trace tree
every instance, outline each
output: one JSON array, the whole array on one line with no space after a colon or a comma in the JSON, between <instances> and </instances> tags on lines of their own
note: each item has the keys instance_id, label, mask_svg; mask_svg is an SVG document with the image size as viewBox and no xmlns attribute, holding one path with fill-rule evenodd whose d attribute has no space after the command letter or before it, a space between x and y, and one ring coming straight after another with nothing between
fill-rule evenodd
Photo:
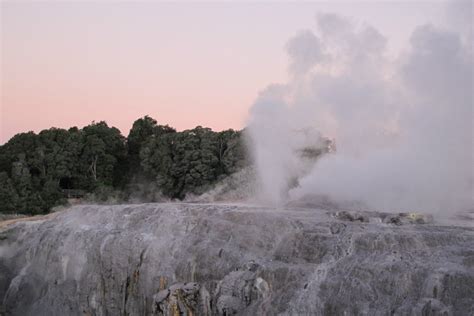
<instances>
[{"instance_id":1,"label":"tree","mask_svg":"<svg viewBox=\"0 0 474 316\"><path fill-rule=\"evenodd\" d=\"M79 146L74 146L71 141L71 134L69 131L62 129L52 128L50 129L41 131L39 134L39 145L37 149L37 167L41 169L42 177L46 180L53 180L53 179L59 183L60 179L70 177L73 175L74 167L78 163L79 153L80 155Z\"/></svg>"},{"instance_id":2,"label":"tree","mask_svg":"<svg viewBox=\"0 0 474 316\"><path fill-rule=\"evenodd\" d=\"M26 163L25 156L20 154L19 161L12 164L12 180L18 194L18 212L20 213L39 214L43 212L42 208L43 204L40 196L38 190L35 190L35 188L30 171Z\"/></svg>"},{"instance_id":3,"label":"tree","mask_svg":"<svg viewBox=\"0 0 474 316\"><path fill-rule=\"evenodd\" d=\"M47 212L54 206L66 202L64 189L78 189L106 200L112 195L117 196L118 190L130 192L147 188L144 193L153 198L158 195L149 191L158 188L161 194L172 198L183 199L188 193L201 194L216 182L236 171L248 163L243 143L242 132L228 130L217 133L208 128L199 127L180 132L166 125L159 125L152 117L146 116L134 122L127 139L123 137L118 129L108 126L105 122L93 123L81 129L75 127L68 129L52 128L42 131L37 135L32 132L17 134L0 148L0 212L20 212L34 214Z\"/></svg>"},{"instance_id":4,"label":"tree","mask_svg":"<svg viewBox=\"0 0 474 316\"><path fill-rule=\"evenodd\" d=\"M165 134L160 137L152 136L140 152L141 165L146 173L147 172L151 178L155 180L163 193L168 196L174 195L173 188L175 184L174 179L169 173L173 165L173 146L175 142L176 134Z\"/></svg>"},{"instance_id":5,"label":"tree","mask_svg":"<svg viewBox=\"0 0 474 316\"><path fill-rule=\"evenodd\" d=\"M140 160L140 152L145 143L152 137L156 139L168 133L174 133L177 131L167 125L157 125L157 121L149 116L142 117L134 122L127 138L128 160L128 171L129 173L128 180L132 181L136 179L143 180L143 171Z\"/></svg>"},{"instance_id":6,"label":"tree","mask_svg":"<svg viewBox=\"0 0 474 316\"><path fill-rule=\"evenodd\" d=\"M24 133L17 134L10 139L7 143L1 146L0 155L0 170L11 174L12 168L12 164L16 161L18 161L20 155L22 155L23 159L26 163L30 163L36 159L36 149L38 145L38 136L32 132Z\"/></svg>"},{"instance_id":7,"label":"tree","mask_svg":"<svg viewBox=\"0 0 474 316\"><path fill-rule=\"evenodd\" d=\"M164 194L172 198L183 199L187 193L201 194L223 176L228 175L236 171L239 165L239 159L243 159L244 152L241 146L240 133L230 130L218 133L214 132L210 129L198 126L194 129L176 133L163 135L159 137L153 137L146 144L141 153L142 165L145 171L155 178L158 186Z\"/></svg>"},{"instance_id":8,"label":"tree","mask_svg":"<svg viewBox=\"0 0 474 316\"><path fill-rule=\"evenodd\" d=\"M18 195L15 189L12 181L6 172L0 172L0 213L13 213L18 212L18 204L19 200Z\"/></svg>"},{"instance_id":9,"label":"tree","mask_svg":"<svg viewBox=\"0 0 474 316\"><path fill-rule=\"evenodd\" d=\"M245 148L243 133L242 131L235 131L230 129L225 131L220 132L218 136L219 142L219 161L222 166L224 175L229 175L239 170L249 164L249 161L247 157L246 146Z\"/></svg>"},{"instance_id":10,"label":"tree","mask_svg":"<svg viewBox=\"0 0 474 316\"><path fill-rule=\"evenodd\" d=\"M93 123L83 128L83 150L81 156L83 171L89 178L88 188L94 188L100 185L107 185L112 186L115 179L121 176L116 170L119 160L124 158L126 154L125 145L125 138L121 135L119 130L114 127L110 127L103 121L98 123Z\"/></svg>"},{"instance_id":11,"label":"tree","mask_svg":"<svg viewBox=\"0 0 474 316\"><path fill-rule=\"evenodd\" d=\"M155 129L157 125L157 121L152 118L148 116L139 119L134 122L132 127L127 138L128 152L129 156L137 156L138 158L141 148L142 144L148 140L151 135L153 135Z\"/></svg>"}]
</instances>

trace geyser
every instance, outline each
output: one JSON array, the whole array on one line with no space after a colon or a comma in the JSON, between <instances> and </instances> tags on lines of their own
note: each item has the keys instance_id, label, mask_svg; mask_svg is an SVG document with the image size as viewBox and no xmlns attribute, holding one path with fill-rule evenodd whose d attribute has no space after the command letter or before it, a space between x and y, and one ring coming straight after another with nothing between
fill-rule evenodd
<instances>
[{"instance_id":1,"label":"geyser","mask_svg":"<svg viewBox=\"0 0 474 316\"><path fill-rule=\"evenodd\" d=\"M395 58L389 58L386 52L386 38L371 26L355 24L346 18L331 14L317 14L317 31L308 30L302 31L288 42L290 82L283 84L273 84L261 92L250 112L249 127L252 148L260 182L261 195L266 202L276 204L310 195L325 196L340 202L358 201L378 210L420 210L432 212L453 212L473 207L473 153L472 122L473 88L472 21L472 5L469 1L455 4L465 8L448 12L471 12L471 19L457 19L456 27L419 26L411 34L409 46ZM321 136L336 139L337 151L322 157L309 167L303 163L297 148L321 141ZM317 131L310 135L293 132L302 129ZM295 177L300 179L294 189L289 184Z\"/></svg>"}]
</instances>

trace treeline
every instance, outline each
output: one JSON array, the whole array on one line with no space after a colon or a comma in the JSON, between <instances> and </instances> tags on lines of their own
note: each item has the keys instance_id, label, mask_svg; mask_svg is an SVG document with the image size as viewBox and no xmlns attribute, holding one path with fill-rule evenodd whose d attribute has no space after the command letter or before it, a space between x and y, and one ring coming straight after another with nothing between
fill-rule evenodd
<instances>
[{"instance_id":1,"label":"treeline","mask_svg":"<svg viewBox=\"0 0 474 316\"><path fill-rule=\"evenodd\" d=\"M221 179L233 173L247 164L247 156L241 131L228 130L220 132L215 132L208 128L198 127L180 132L166 125L159 125L149 115L135 121L127 137L122 136L117 128L108 126L105 122L93 123L81 129L75 127L68 129L51 128L36 134L32 132L17 134L0 147L0 213L40 214L49 212L52 207L66 203L69 193L97 200L105 200L114 198L126 201L130 199L153 200L160 196L173 199L182 199L188 194L201 194Z\"/></svg>"}]
</instances>

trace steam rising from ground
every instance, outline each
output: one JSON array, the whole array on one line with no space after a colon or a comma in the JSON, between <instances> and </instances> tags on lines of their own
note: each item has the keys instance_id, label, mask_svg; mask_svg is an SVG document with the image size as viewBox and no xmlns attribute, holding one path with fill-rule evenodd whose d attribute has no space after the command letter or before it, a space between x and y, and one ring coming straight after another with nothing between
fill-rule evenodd
<instances>
[{"instance_id":1,"label":"steam rising from ground","mask_svg":"<svg viewBox=\"0 0 474 316\"><path fill-rule=\"evenodd\" d=\"M323 195L340 202L355 201L364 202L367 206L383 210L424 210L433 212L454 211L473 207L473 101L472 2L458 2L449 13L462 13L463 17L456 18L452 28L441 28L431 25L422 25L414 30L406 49L396 59L389 59L385 50L387 39L371 26L354 24L351 20L332 14L317 14L317 29L302 31L287 43L291 80L285 84L272 85L262 91L251 110L248 129L260 183L260 195L264 201L276 204L310 195ZM321 135L336 140L337 151L324 156L313 165L303 162L299 149L310 146L321 146ZM293 188L288 185L296 176L299 185Z\"/></svg>"}]
</instances>

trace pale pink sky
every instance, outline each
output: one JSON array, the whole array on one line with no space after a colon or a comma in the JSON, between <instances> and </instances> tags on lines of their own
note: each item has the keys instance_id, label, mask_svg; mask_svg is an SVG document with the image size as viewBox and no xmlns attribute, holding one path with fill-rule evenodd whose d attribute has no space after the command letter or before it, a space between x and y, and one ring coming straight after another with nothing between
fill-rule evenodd
<instances>
[{"instance_id":1,"label":"pale pink sky","mask_svg":"<svg viewBox=\"0 0 474 316\"><path fill-rule=\"evenodd\" d=\"M202 125L218 130L230 128L239 129L245 125L248 110L259 91L271 82L285 82L287 58L284 49L287 40L300 30L315 27L314 16L319 11L339 13L376 26L389 38L389 49L396 51L414 26L434 19L440 8L439 2L361 2L277 3L204 3L115 2L111 1L49 2L2 1L1 7L1 74L0 145L17 133L32 130L36 132L51 127L85 126L92 121L104 120L120 129L126 137L134 120L145 115L153 116L161 124L168 124L180 130Z\"/></svg>"}]
</instances>

